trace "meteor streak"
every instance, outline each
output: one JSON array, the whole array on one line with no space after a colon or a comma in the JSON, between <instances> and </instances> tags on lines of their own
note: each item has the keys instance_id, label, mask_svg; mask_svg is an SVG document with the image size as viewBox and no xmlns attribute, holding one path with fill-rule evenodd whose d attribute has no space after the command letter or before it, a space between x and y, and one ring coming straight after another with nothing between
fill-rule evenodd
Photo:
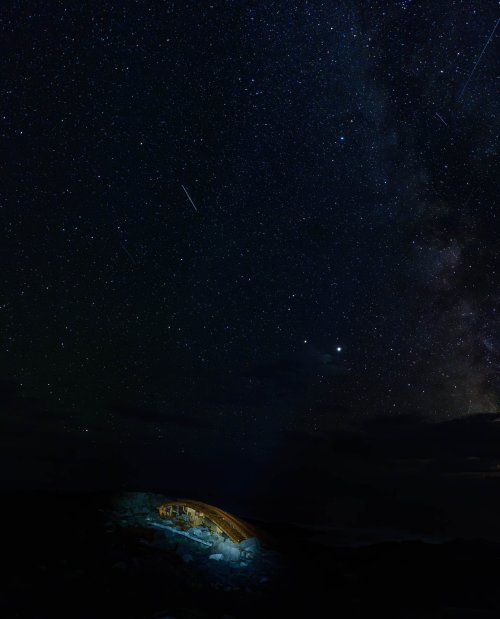
<instances>
[{"instance_id":1,"label":"meteor streak","mask_svg":"<svg viewBox=\"0 0 500 619\"><path fill-rule=\"evenodd\" d=\"M181 186L185 193L188 199L192 205L195 211L197 212L198 210L192 199L184 185L181 185Z\"/></svg>"}]
</instances>

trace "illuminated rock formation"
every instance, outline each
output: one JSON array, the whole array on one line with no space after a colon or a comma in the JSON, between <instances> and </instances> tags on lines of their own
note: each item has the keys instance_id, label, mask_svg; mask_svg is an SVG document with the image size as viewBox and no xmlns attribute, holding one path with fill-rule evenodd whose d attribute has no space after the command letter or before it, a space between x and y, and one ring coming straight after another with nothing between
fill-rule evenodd
<instances>
[{"instance_id":1,"label":"illuminated rock formation","mask_svg":"<svg viewBox=\"0 0 500 619\"><path fill-rule=\"evenodd\" d=\"M237 544L249 538L256 538L256 533L252 527L243 521L228 513L218 508L198 501L186 500L179 500L177 501L171 501L160 504L157 508L158 514L162 519L169 520L182 528L187 528L198 527L203 525L209 529L213 533L226 538Z\"/></svg>"}]
</instances>

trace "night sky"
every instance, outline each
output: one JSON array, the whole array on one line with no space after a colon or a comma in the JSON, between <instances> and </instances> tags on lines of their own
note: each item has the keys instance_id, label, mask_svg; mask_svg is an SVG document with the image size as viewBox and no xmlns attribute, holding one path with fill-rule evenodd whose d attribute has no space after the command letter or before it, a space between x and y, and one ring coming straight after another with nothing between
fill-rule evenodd
<instances>
[{"instance_id":1,"label":"night sky","mask_svg":"<svg viewBox=\"0 0 500 619\"><path fill-rule=\"evenodd\" d=\"M0 358L3 476L20 483L67 484L77 478L81 483L158 484L167 467L181 467L187 484L206 466L229 488L233 474L245 488L259 485L267 473L295 460L304 443L373 424L375 419L422 419L437 424L460 423L469 416L499 411L500 254L496 180L498 8L494 1L367 0L82 2L7 0L1 6Z\"/></svg>"}]
</instances>

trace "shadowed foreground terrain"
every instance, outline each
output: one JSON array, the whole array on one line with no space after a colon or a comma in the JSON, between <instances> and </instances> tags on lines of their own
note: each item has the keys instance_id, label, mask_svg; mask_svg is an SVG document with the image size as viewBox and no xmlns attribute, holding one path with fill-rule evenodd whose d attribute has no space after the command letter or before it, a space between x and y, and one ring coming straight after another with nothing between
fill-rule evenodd
<instances>
[{"instance_id":1,"label":"shadowed foreground terrain","mask_svg":"<svg viewBox=\"0 0 500 619\"><path fill-rule=\"evenodd\" d=\"M155 532L145 529L109 526L114 498L110 495L15 495L4 495L2 514L4 576L0 588L0 615L5 618L104 617L167 619L293 617L323 617L322 604L336 617L368 617L378 613L385 617L424 618L500 617L500 592L498 588L498 575L500 568L500 545L478 541L456 541L439 544L428 544L417 541L382 543L358 548L338 547L315 543L307 530L281 524L258 524L274 541L274 549L281 557L280 567L272 577L246 584L244 578L229 586L224 578L216 579L200 570L195 561L186 564L174 549L159 549L150 544Z\"/></svg>"}]
</instances>

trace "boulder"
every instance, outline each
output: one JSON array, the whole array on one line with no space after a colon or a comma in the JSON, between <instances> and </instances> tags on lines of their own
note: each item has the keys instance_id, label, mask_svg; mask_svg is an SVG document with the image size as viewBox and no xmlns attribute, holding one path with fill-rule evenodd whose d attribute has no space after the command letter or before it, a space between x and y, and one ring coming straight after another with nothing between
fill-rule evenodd
<instances>
[{"instance_id":1,"label":"boulder","mask_svg":"<svg viewBox=\"0 0 500 619\"><path fill-rule=\"evenodd\" d=\"M223 554L220 553L210 554L209 559L212 560L219 561L223 559Z\"/></svg>"},{"instance_id":2,"label":"boulder","mask_svg":"<svg viewBox=\"0 0 500 619\"><path fill-rule=\"evenodd\" d=\"M212 547L213 551L218 554L222 554L225 561L238 561L241 555L241 551L239 546L228 540L219 543Z\"/></svg>"},{"instance_id":3,"label":"boulder","mask_svg":"<svg viewBox=\"0 0 500 619\"><path fill-rule=\"evenodd\" d=\"M117 569L124 570L125 570L128 568L128 564L126 562L122 561L117 561L119 562L114 563L113 567Z\"/></svg>"},{"instance_id":4,"label":"boulder","mask_svg":"<svg viewBox=\"0 0 500 619\"><path fill-rule=\"evenodd\" d=\"M240 549L244 550L248 552L257 553L260 549L260 541L255 537L251 537L253 538L248 538L241 541L239 545Z\"/></svg>"},{"instance_id":5,"label":"boulder","mask_svg":"<svg viewBox=\"0 0 500 619\"><path fill-rule=\"evenodd\" d=\"M191 547L187 544L189 543L182 542L177 544L176 553L176 554L182 558L184 558L185 555L189 555L191 552Z\"/></svg>"}]
</instances>

